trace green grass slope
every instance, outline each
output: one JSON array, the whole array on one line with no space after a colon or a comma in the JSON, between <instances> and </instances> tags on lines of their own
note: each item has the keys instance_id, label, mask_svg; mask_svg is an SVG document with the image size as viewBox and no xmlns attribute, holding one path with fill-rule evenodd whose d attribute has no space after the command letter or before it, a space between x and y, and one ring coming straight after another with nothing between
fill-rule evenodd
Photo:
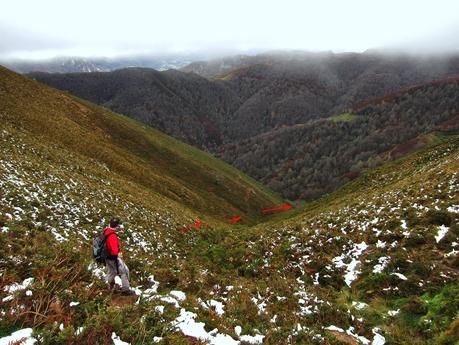
<instances>
[{"instance_id":1,"label":"green grass slope","mask_svg":"<svg viewBox=\"0 0 459 345\"><path fill-rule=\"evenodd\" d=\"M155 130L145 127L137 122L35 82L0 67L0 118L3 125L12 125L16 130L25 131L38 142L52 144L69 153L94 159L106 165L109 170L126 178L144 188L186 206L202 215L213 216L224 221L231 216L240 216L249 223L258 218L260 209L281 203L278 197L235 169L205 153L180 142Z\"/></svg>"},{"instance_id":2,"label":"green grass slope","mask_svg":"<svg viewBox=\"0 0 459 345\"><path fill-rule=\"evenodd\" d=\"M344 114L336 115L329 117L329 120L336 123L339 122L350 122L354 121L360 117L357 115L352 114L348 113L342 113Z\"/></svg>"}]
</instances>

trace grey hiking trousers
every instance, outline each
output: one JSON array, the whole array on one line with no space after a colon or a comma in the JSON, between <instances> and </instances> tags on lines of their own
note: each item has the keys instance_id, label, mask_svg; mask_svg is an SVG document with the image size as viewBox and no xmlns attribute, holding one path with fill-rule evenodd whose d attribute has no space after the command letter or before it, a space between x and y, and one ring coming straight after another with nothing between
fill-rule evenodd
<instances>
[{"instance_id":1,"label":"grey hiking trousers","mask_svg":"<svg viewBox=\"0 0 459 345\"><path fill-rule=\"evenodd\" d=\"M106 262L106 268L107 272L106 279L108 284L115 282L115 277L118 276L121 278L122 288L123 291L127 291L130 290L129 277L129 270L123 260L119 257L116 259L108 259L104 262Z\"/></svg>"}]
</instances>

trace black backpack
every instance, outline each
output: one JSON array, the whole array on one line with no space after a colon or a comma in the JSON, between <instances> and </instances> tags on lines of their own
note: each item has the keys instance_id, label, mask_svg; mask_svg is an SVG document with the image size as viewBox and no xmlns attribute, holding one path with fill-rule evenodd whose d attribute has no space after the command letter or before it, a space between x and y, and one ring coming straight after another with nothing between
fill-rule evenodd
<instances>
[{"instance_id":1,"label":"black backpack","mask_svg":"<svg viewBox=\"0 0 459 345\"><path fill-rule=\"evenodd\" d=\"M114 234L113 231L112 233L105 235L102 233L98 234L93 240L93 258L99 263L105 263L105 261L109 255L107 251L106 245L106 241L109 236Z\"/></svg>"}]
</instances>

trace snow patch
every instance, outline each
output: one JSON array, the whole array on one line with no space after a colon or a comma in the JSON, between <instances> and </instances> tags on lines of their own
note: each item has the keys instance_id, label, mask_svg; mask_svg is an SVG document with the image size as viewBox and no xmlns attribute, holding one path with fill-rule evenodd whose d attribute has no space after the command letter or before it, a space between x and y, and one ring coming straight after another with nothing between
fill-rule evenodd
<instances>
[{"instance_id":1,"label":"snow patch","mask_svg":"<svg viewBox=\"0 0 459 345\"><path fill-rule=\"evenodd\" d=\"M252 302L258 307L260 315L265 312L267 304L266 301L263 301L261 296L258 293L258 298L254 297L251 298ZM260 303L259 301L260 299Z\"/></svg>"},{"instance_id":2,"label":"snow patch","mask_svg":"<svg viewBox=\"0 0 459 345\"><path fill-rule=\"evenodd\" d=\"M349 327L349 329L345 331L345 330L336 326L332 325L329 326L324 328L324 329L338 332L345 333L360 341L362 343L366 345L370 343L370 340L369 340L363 336L360 336L354 332L355 330L353 326Z\"/></svg>"},{"instance_id":3,"label":"snow patch","mask_svg":"<svg viewBox=\"0 0 459 345\"><path fill-rule=\"evenodd\" d=\"M115 332L112 332L112 336L111 337L113 341L114 345L130 345L130 343L125 342L121 340L119 336L117 336Z\"/></svg>"},{"instance_id":4,"label":"snow patch","mask_svg":"<svg viewBox=\"0 0 459 345\"><path fill-rule=\"evenodd\" d=\"M242 337L241 335L239 339L244 342L247 342L251 344L260 344L262 343L265 336L261 335L250 336L248 335L243 335Z\"/></svg>"},{"instance_id":5,"label":"snow patch","mask_svg":"<svg viewBox=\"0 0 459 345\"><path fill-rule=\"evenodd\" d=\"M230 336L225 334L218 333L218 329L215 329L208 333L205 329L205 324L201 322L196 322L197 314L187 311L183 308L181 308L179 316L172 323L173 327L181 331L185 335L197 338L203 341L207 341L213 345L234 345L239 344L239 341L235 340Z\"/></svg>"},{"instance_id":6,"label":"snow patch","mask_svg":"<svg viewBox=\"0 0 459 345\"><path fill-rule=\"evenodd\" d=\"M331 325L327 327L324 328L327 330L340 332L344 333L345 332L344 329L338 327L333 325Z\"/></svg>"},{"instance_id":7,"label":"snow patch","mask_svg":"<svg viewBox=\"0 0 459 345\"><path fill-rule=\"evenodd\" d=\"M105 276L105 274L103 270L98 267L96 263L92 262L88 267L88 270L91 271L92 275L97 278L104 280Z\"/></svg>"},{"instance_id":8,"label":"snow patch","mask_svg":"<svg viewBox=\"0 0 459 345\"><path fill-rule=\"evenodd\" d=\"M161 297L160 300L167 303L172 304L174 304L175 307L178 308L180 307L178 302L175 298L168 296L163 296L165 297Z\"/></svg>"},{"instance_id":9,"label":"snow patch","mask_svg":"<svg viewBox=\"0 0 459 345\"><path fill-rule=\"evenodd\" d=\"M29 287L28 286L32 284L34 280L34 278L26 278L21 284L17 283L14 283L8 286L6 286L4 287L4 291L10 294L12 294L20 290L24 290Z\"/></svg>"},{"instance_id":10,"label":"snow patch","mask_svg":"<svg viewBox=\"0 0 459 345\"><path fill-rule=\"evenodd\" d=\"M371 344L374 345L384 345L385 343L385 338L377 332L381 331L380 330L379 328L373 328L372 333L373 331L374 336L373 340Z\"/></svg>"},{"instance_id":11,"label":"snow patch","mask_svg":"<svg viewBox=\"0 0 459 345\"><path fill-rule=\"evenodd\" d=\"M399 314L400 310L401 309L396 309L398 310L390 310L388 311L388 315L393 317L394 316L398 314Z\"/></svg>"},{"instance_id":12,"label":"snow patch","mask_svg":"<svg viewBox=\"0 0 459 345\"><path fill-rule=\"evenodd\" d=\"M376 242L376 247L379 248L385 248L386 246L386 242L384 242L378 239L377 244Z\"/></svg>"},{"instance_id":13,"label":"snow patch","mask_svg":"<svg viewBox=\"0 0 459 345\"><path fill-rule=\"evenodd\" d=\"M6 302L10 301L14 299L14 296L10 295L2 299L2 302Z\"/></svg>"},{"instance_id":14,"label":"snow patch","mask_svg":"<svg viewBox=\"0 0 459 345\"><path fill-rule=\"evenodd\" d=\"M400 273L394 272L396 273L392 273L392 275L394 275L403 280L408 280L408 278L404 275Z\"/></svg>"},{"instance_id":15,"label":"snow patch","mask_svg":"<svg viewBox=\"0 0 459 345\"><path fill-rule=\"evenodd\" d=\"M363 302L359 302L353 301L352 304L352 306L358 310L362 310L366 308L367 306L368 308L368 304L367 304Z\"/></svg>"},{"instance_id":16,"label":"snow patch","mask_svg":"<svg viewBox=\"0 0 459 345\"><path fill-rule=\"evenodd\" d=\"M350 254L338 256L332 259L332 262L334 262L336 267L338 268L342 267L346 267L346 273L344 277L345 282L350 288L353 281L357 278L360 271L357 270L357 266L361 263L358 259L362 254L363 252L368 246L364 241L359 244L354 244L354 249L353 247L349 253ZM350 256L352 259L349 264L345 264L343 260L344 260L346 256Z\"/></svg>"},{"instance_id":17,"label":"snow patch","mask_svg":"<svg viewBox=\"0 0 459 345\"><path fill-rule=\"evenodd\" d=\"M239 337L242 331L242 327L240 326L235 326L234 330L237 336Z\"/></svg>"},{"instance_id":18,"label":"snow patch","mask_svg":"<svg viewBox=\"0 0 459 345\"><path fill-rule=\"evenodd\" d=\"M174 290L169 293L169 294L176 298L179 301L184 301L186 298L186 294L184 292L176 290Z\"/></svg>"},{"instance_id":19,"label":"snow patch","mask_svg":"<svg viewBox=\"0 0 459 345\"><path fill-rule=\"evenodd\" d=\"M382 273L383 271L387 266L390 260L388 257L380 257L378 260L378 264L375 265L373 269L373 273Z\"/></svg>"},{"instance_id":20,"label":"snow patch","mask_svg":"<svg viewBox=\"0 0 459 345\"><path fill-rule=\"evenodd\" d=\"M207 310L209 307L213 307L215 308L215 312L220 316L222 316L224 313L224 307L223 303L220 302L215 300L210 300L206 302L202 302L201 300L201 306L205 309Z\"/></svg>"},{"instance_id":21,"label":"snow patch","mask_svg":"<svg viewBox=\"0 0 459 345\"><path fill-rule=\"evenodd\" d=\"M443 225L440 225L438 228L437 236L435 236L435 239L437 243L439 243L447 233L449 230L449 228Z\"/></svg>"},{"instance_id":22,"label":"snow patch","mask_svg":"<svg viewBox=\"0 0 459 345\"><path fill-rule=\"evenodd\" d=\"M20 342L21 345L33 345L37 341L36 339L32 337L32 328L25 328L12 333L11 335L6 337L0 338L0 345L7 345Z\"/></svg>"}]
</instances>

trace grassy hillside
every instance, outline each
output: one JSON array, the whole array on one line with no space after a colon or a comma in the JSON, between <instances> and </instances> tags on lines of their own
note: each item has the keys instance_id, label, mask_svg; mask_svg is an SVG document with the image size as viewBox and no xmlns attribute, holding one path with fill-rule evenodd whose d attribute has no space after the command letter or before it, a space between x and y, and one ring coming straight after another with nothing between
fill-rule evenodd
<instances>
[{"instance_id":1,"label":"grassy hillside","mask_svg":"<svg viewBox=\"0 0 459 345\"><path fill-rule=\"evenodd\" d=\"M289 342L299 344L365 344L383 339L389 344L453 344L457 338L458 287L459 183L459 136L448 137L434 147L367 173L333 194L308 205L295 217L253 227L227 227L205 228L183 234L165 230L178 215L179 205L168 205L169 213L148 209L148 198L142 206L133 202L114 176L109 178L97 162L89 161L84 179L77 175L71 158L63 156L63 163L58 165L51 161L33 165L34 156L50 157L53 150L38 145L30 151L31 141L3 129L2 140L11 143L9 150L2 149L2 190L8 191L2 198L2 230L0 234L2 272L1 281L0 333L5 335L25 326L33 327L35 338L41 337L44 344L109 344L118 337L132 344L186 344L206 341L215 344L259 343L276 344ZM88 254L88 238L94 233L98 218L92 212L120 199L124 201L114 209L126 219L122 240L125 249L124 256L132 272L132 282L139 294L134 300L108 294L101 278L101 270L92 264ZM102 182L107 193L85 187Z\"/></svg>"},{"instance_id":2,"label":"grassy hillside","mask_svg":"<svg viewBox=\"0 0 459 345\"><path fill-rule=\"evenodd\" d=\"M248 222L258 217L260 209L281 203L278 197L235 169L203 152L152 129L145 127L135 121L47 87L2 68L0 83L0 119L4 125L10 125L21 131L25 131L37 141L56 145L70 154L75 154L94 159L106 165L109 170L121 175L149 191L160 194L204 215L216 216L223 221L233 215L241 216Z\"/></svg>"},{"instance_id":3,"label":"grassy hillside","mask_svg":"<svg viewBox=\"0 0 459 345\"><path fill-rule=\"evenodd\" d=\"M375 339L376 333L383 335L389 344L456 344L458 333L459 292L458 288L459 182L459 136L443 136L438 138L435 146L369 172L335 192L305 206L295 217L277 221L268 227L254 227L251 234L257 241L253 257L258 263L253 274L267 281L277 276L286 292L293 288L297 300L288 300L292 304L272 313L288 313L294 308L298 311L294 317L288 317L285 325L300 322L302 330L296 338L299 342L314 343L314 333L325 326L334 325L341 329L327 332L346 343L361 343L352 334ZM268 284L270 290L275 288Z\"/></svg>"},{"instance_id":4,"label":"grassy hillside","mask_svg":"<svg viewBox=\"0 0 459 345\"><path fill-rule=\"evenodd\" d=\"M176 229L196 220L196 210L165 194L154 193L148 184L153 178L144 180L126 165L119 167L111 157L116 154L130 159L139 167L149 167L149 150L140 154L134 140L108 138L106 128L111 122L137 128L134 123L72 98L72 103L108 117L91 127L93 112L83 119L67 116L66 125L101 134L98 142L106 151L85 151L84 137L58 135L61 121L53 129L48 123L58 115L49 105L59 106L59 100L36 96L42 91L65 96L20 78L23 88L15 93L27 93L48 126L35 122L27 124L22 114L27 114L27 103L18 104L13 96L3 98L11 89L0 88L2 98L11 102L1 110L0 150L0 290L0 337L31 326L34 337L44 344L118 344L122 341L132 344L285 344L455 344L458 338L459 204L459 135L438 135L430 147L366 173L337 191L297 210L287 211L284 218L252 226L224 224L208 216L210 225L179 234ZM131 270L131 282L138 294L134 299L108 293L103 280L103 270L92 262L89 253L89 240L107 221L111 214L120 215L125 221L121 236L124 258ZM178 164L192 164L193 150L176 157ZM168 174L163 181L177 188L180 179ZM202 201L211 204L215 200L210 196ZM144 129L137 129L139 133L157 133ZM189 196L199 200L198 192ZM33 128L47 130L46 135Z\"/></svg>"}]
</instances>

